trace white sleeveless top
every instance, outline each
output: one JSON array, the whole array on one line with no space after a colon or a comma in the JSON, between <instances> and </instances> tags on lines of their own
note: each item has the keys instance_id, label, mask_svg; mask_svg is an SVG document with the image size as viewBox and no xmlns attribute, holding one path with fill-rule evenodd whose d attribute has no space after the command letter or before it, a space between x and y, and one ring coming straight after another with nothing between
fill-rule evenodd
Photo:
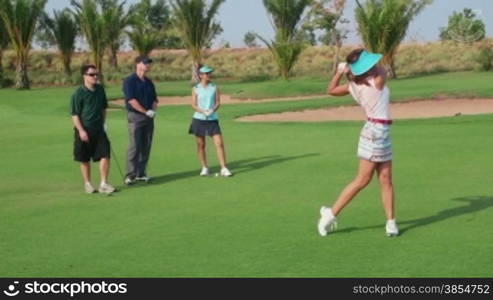
<instances>
[{"instance_id":1,"label":"white sleeveless top","mask_svg":"<svg viewBox=\"0 0 493 300\"><path fill-rule=\"evenodd\" d=\"M391 120L389 105L390 95L390 91L386 85L381 91L376 87L374 78L369 78L368 82L370 86L363 84L359 85L353 82L349 82L349 90L351 94L357 103L362 106L365 111L368 118L378 119L385 120Z\"/></svg>"}]
</instances>

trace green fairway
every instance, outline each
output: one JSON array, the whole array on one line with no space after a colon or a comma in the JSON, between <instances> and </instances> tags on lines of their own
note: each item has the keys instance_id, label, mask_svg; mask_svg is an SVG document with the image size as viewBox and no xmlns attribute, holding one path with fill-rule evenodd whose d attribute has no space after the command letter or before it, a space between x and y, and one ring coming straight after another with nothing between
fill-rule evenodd
<instances>
[{"instance_id":1,"label":"green fairway","mask_svg":"<svg viewBox=\"0 0 493 300\"><path fill-rule=\"evenodd\" d=\"M488 72L462 72L458 73L448 73L432 75L409 79L390 80L389 85L392 90L392 100L407 99L419 99L448 96L459 97L493 97L493 88L490 84L493 76ZM240 83L231 81L218 81L223 93L239 99L255 99L300 96L319 95L324 94L328 83L328 79L322 78L296 78L289 81L282 80ZM27 98L32 94L40 100L46 99L69 97L73 91L73 87L65 87L63 88L36 88L32 91L19 94L12 90L0 90L0 99L22 99ZM174 81L172 82L156 82L157 93L161 96L190 96L192 87L188 81ZM109 84L106 88L109 99L121 99L123 94L120 85Z\"/></svg>"},{"instance_id":2,"label":"green fairway","mask_svg":"<svg viewBox=\"0 0 493 300\"><path fill-rule=\"evenodd\" d=\"M362 122L302 123L240 123L233 120L240 115L311 108L350 103L350 98L226 105L220 111L230 169L236 174L233 178L200 177L194 139L187 134L193 111L187 106L162 107L158 114L149 172L155 179L152 184L125 188L113 159L110 180L122 190L111 197L84 194L78 165L72 161L73 130L68 112L68 100L73 88L60 88L28 91L0 90L0 135L1 139L0 198L0 277L493 277L493 239L489 229L493 227L492 141L493 115L485 115L395 122L392 128L394 155L394 180L397 204L397 218L402 234L396 238L387 238L384 233L384 213L380 202L378 182L374 182L355 199L339 218L339 229L325 238L319 237L316 228L320 206L331 204L344 186L355 175L357 165L356 148ZM424 98L440 95L493 97L492 73L451 73L390 82L394 100ZM283 82L228 83L223 86L224 93L253 98L323 93L327 82L321 79L303 79L301 83L294 80L289 90ZM115 108L108 115L109 135L118 160L123 168L128 141L125 110ZM190 89L186 82L157 84L161 95L186 95ZM217 161L213 150L209 155L213 173L218 172ZM108 93L113 98L121 97L120 87L110 87ZM98 183L97 167L93 165L93 185Z\"/></svg>"},{"instance_id":3,"label":"green fairway","mask_svg":"<svg viewBox=\"0 0 493 300\"><path fill-rule=\"evenodd\" d=\"M432 75L409 79L402 79L390 81L389 85L392 91L393 99L420 99L445 96L464 97L493 97L492 74L488 72L479 73L475 72L462 72L460 73L447 73ZM219 83L223 92L237 98L254 99L297 96L316 95L324 94L329 80L324 78L296 78L289 81L280 80L272 81L238 83L227 81ZM167 82L157 84L158 92L164 96L178 96L189 95L191 91L189 82ZM118 95L119 88L111 88L109 94L113 97L121 97L121 91Z\"/></svg>"}]
</instances>

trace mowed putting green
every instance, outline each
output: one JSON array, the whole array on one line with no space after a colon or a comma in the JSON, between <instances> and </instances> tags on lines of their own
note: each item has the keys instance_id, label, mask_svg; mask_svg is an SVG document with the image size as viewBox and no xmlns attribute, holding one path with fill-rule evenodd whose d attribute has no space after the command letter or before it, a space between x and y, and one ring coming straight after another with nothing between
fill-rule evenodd
<instances>
[{"instance_id":1,"label":"mowed putting green","mask_svg":"<svg viewBox=\"0 0 493 300\"><path fill-rule=\"evenodd\" d=\"M374 182L354 200L339 218L339 229L325 238L319 237L316 228L320 206L330 204L356 172L356 145L362 122L290 123L239 123L234 118L243 115L322 107L333 104L350 103L349 98L267 103L226 105L220 111L230 167L235 174L234 178L200 178L194 140L187 133L192 110L185 106L162 107L159 111L149 172L155 177L153 184L124 188L114 160L110 181L122 190L112 197L84 194L78 167L72 160L72 127L67 108L72 88L25 91L0 90L1 147L0 190L0 277L420 277L493 277L493 238L489 229L493 228L492 137L493 114L396 122L392 129L394 148L394 179L401 236L388 239L384 233L384 214L380 203L378 182ZM443 94L493 97L492 73L456 73L395 81L391 83L395 100L414 98ZM109 136L122 168L128 141L125 112L117 108L108 114ZM250 84L225 85L226 89L247 91ZM214 153L209 152L214 172L218 170ZM111 97L121 96L115 87L110 89ZM93 184L99 180L94 164ZM183 90L190 89L183 83Z\"/></svg>"}]
</instances>

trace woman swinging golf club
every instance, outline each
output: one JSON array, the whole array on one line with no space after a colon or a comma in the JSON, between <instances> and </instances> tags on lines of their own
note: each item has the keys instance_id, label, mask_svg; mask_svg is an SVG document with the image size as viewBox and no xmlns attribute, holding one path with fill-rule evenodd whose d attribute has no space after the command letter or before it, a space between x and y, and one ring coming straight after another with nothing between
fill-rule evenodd
<instances>
[{"instance_id":1,"label":"woman swinging golf club","mask_svg":"<svg viewBox=\"0 0 493 300\"><path fill-rule=\"evenodd\" d=\"M392 154L390 132L391 121L389 107L389 90L386 84L386 70L376 65L382 58L382 54L374 54L362 49L358 49L351 52L347 58L347 63L341 63L328 88L328 94L335 96L343 96L350 93L353 97L365 110L367 117L367 121L362 130L359 138L358 155L360 159L358 172L355 179L344 189L337 200L331 208L322 207L320 211L321 215L318 225L318 231L321 236L326 236L328 232L336 228L337 224L336 218L344 207L363 189L369 184L375 171L377 172L381 188L381 196L387 220L386 227L386 236L397 236L398 232L394 214L394 193L392 181ZM341 79L345 73L348 78L348 84L340 84Z\"/></svg>"},{"instance_id":2,"label":"woman swinging golf club","mask_svg":"<svg viewBox=\"0 0 493 300\"><path fill-rule=\"evenodd\" d=\"M206 136L211 136L214 141L219 162L221 166L220 176L229 177L233 175L226 166L226 157L221 129L219 125L217 111L220 106L220 93L219 89L211 80L211 76L213 69L207 66L201 66L199 69L200 82L192 89L192 106L195 111L189 133L196 136L197 150L202 169L199 176L205 176L209 175L209 171L207 163L205 148L206 148Z\"/></svg>"}]
</instances>

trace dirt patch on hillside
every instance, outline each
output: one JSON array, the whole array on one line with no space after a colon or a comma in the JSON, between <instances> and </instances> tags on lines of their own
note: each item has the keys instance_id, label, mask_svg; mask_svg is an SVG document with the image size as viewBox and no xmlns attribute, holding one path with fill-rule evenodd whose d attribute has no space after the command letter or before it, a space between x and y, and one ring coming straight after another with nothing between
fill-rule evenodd
<instances>
[{"instance_id":1,"label":"dirt patch on hillside","mask_svg":"<svg viewBox=\"0 0 493 300\"><path fill-rule=\"evenodd\" d=\"M447 117L461 115L472 115L493 113L493 99L441 99L437 100L425 100L391 103L391 111L392 119L415 119L426 118ZM312 122L364 120L366 117L361 107L357 106L341 106L321 109L279 113L255 115L238 118L237 121L250 122Z\"/></svg>"}]
</instances>

